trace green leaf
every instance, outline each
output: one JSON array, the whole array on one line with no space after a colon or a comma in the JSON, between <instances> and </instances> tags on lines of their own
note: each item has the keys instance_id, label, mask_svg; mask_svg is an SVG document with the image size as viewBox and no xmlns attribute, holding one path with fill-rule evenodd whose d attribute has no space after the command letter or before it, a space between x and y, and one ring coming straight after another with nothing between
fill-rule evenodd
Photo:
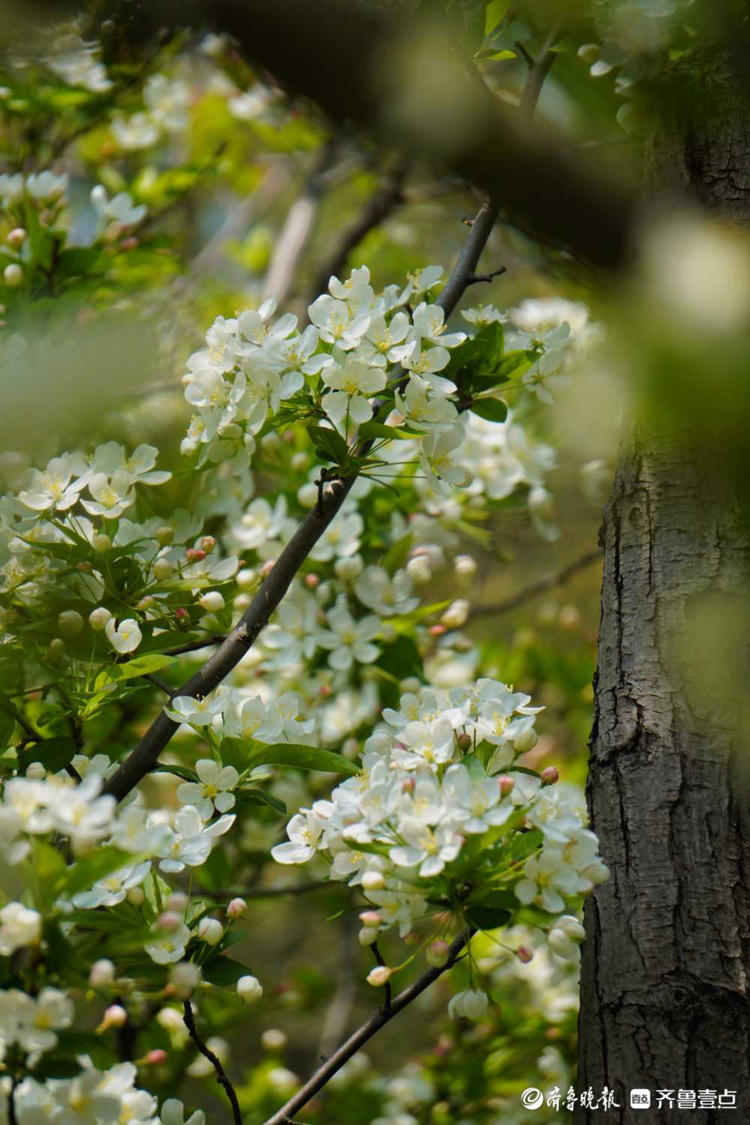
<instances>
[{"instance_id":1,"label":"green leaf","mask_svg":"<svg viewBox=\"0 0 750 1125\"><path fill-rule=\"evenodd\" d=\"M422 661L413 638L402 635L399 639L388 645L384 646L379 657L375 662L375 666L380 668L399 681L411 677L422 678L423 672Z\"/></svg>"},{"instance_id":2,"label":"green leaf","mask_svg":"<svg viewBox=\"0 0 750 1125\"><path fill-rule=\"evenodd\" d=\"M503 422L507 419L508 409L507 405L503 400L488 398L486 399L475 399L470 408L473 413L486 420L493 422Z\"/></svg>"},{"instance_id":3,"label":"green leaf","mask_svg":"<svg viewBox=\"0 0 750 1125\"><path fill-rule=\"evenodd\" d=\"M489 35L500 23L504 18L510 5L511 0L490 0L486 7L485 18L485 35Z\"/></svg>"},{"instance_id":4,"label":"green leaf","mask_svg":"<svg viewBox=\"0 0 750 1125\"><path fill-rule=\"evenodd\" d=\"M67 767L77 752L76 742L70 737L58 737L37 742L24 750L23 761L39 761L49 772L56 772Z\"/></svg>"},{"instance_id":5,"label":"green leaf","mask_svg":"<svg viewBox=\"0 0 750 1125\"><path fill-rule=\"evenodd\" d=\"M480 930L492 930L505 925L511 919L512 915L508 909L498 908L478 904L470 906L465 912L469 921Z\"/></svg>"},{"instance_id":6,"label":"green leaf","mask_svg":"<svg viewBox=\"0 0 750 1125\"><path fill-rule=\"evenodd\" d=\"M343 437L334 430L319 426L309 426L308 431L314 446L316 453L320 459L341 464L349 458L349 448Z\"/></svg>"},{"instance_id":7,"label":"green leaf","mask_svg":"<svg viewBox=\"0 0 750 1125\"><path fill-rule=\"evenodd\" d=\"M269 794L265 790L251 787L239 789L237 794L238 798L238 803L261 804L268 805L282 815L286 814L287 808L285 802Z\"/></svg>"},{"instance_id":8,"label":"green leaf","mask_svg":"<svg viewBox=\"0 0 750 1125\"><path fill-rule=\"evenodd\" d=\"M264 764L296 767L300 769L336 773L356 774L359 770L358 766L346 758L334 752L300 744L289 744L267 745L255 742L255 750L248 764L253 767Z\"/></svg>"},{"instance_id":9,"label":"green leaf","mask_svg":"<svg viewBox=\"0 0 750 1125\"><path fill-rule=\"evenodd\" d=\"M414 440L417 435L408 430L387 425L374 421L370 421L361 425L358 430L358 437L364 439L370 439L385 438L389 440Z\"/></svg>"},{"instance_id":10,"label":"green leaf","mask_svg":"<svg viewBox=\"0 0 750 1125\"><path fill-rule=\"evenodd\" d=\"M0 746L5 746L11 739L15 725L15 720L10 712L0 706Z\"/></svg>"},{"instance_id":11,"label":"green leaf","mask_svg":"<svg viewBox=\"0 0 750 1125\"><path fill-rule=\"evenodd\" d=\"M121 664L115 664L101 672L97 677L94 686L95 691L100 690L108 684L125 681L153 673L166 667L173 663L176 658L165 654L147 653Z\"/></svg>"},{"instance_id":12,"label":"green leaf","mask_svg":"<svg viewBox=\"0 0 750 1125\"><path fill-rule=\"evenodd\" d=\"M234 986L241 977L248 974L251 970L247 967L226 957L222 956L202 966L202 975L205 980L218 987L227 987Z\"/></svg>"},{"instance_id":13,"label":"green leaf","mask_svg":"<svg viewBox=\"0 0 750 1125\"><path fill-rule=\"evenodd\" d=\"M134 860L133 855L112 845L99 847L95 852L77 861L69 870L67 878L67 891L70 896L79 892L90 889L94 883L122 867L131 864Z\"/></svg>"}]
</instances>

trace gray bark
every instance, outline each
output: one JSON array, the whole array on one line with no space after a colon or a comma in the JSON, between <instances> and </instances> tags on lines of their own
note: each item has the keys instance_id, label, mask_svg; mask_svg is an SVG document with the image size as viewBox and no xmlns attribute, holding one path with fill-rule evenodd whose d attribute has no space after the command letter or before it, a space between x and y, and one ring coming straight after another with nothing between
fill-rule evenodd
<instances>
[{"instance_id":1,"label":"gray bark","mask_svg":"<svg viewBox=\"0 0 750 1125\"><path fill-rule=\"evenodd\" d=\"M750 558L746 496L735 476L733 457L714 459L695 433L658 435L642 426L621 458L602 530L605 558L600 639L588 793L591 821L612 876L587 902L582 968L578 1090L614 1088L620 1109L607 1114L578 1107L575 1122L674 1121L678 1110L656 1109L656 1090L677 1090L737 1090L737 1113L701 1108L683 1112L694 1125L725 1120L750 1121L750 756L750 731L742 702L750 667L748 633L748 573ZM740 95L720 81L721 69L711 69L711 98L688 97L689 117L656 137L649 154L651 177L734 220L747 221L750 211L750 117ZM629 1108L629 1089L650 1088L653 1108L646 1111Z\"/></svg>"}]
</instances>

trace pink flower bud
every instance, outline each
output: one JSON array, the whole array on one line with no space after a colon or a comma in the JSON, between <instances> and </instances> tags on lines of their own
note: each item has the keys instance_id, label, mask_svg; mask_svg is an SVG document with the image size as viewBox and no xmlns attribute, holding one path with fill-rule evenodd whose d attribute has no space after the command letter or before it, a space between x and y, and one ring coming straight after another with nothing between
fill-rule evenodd
<instances>
[{"instance_id":1,"label":"pink flower bud","mask_svg":"<svg viewBox=\"0 0 750 1125\"><path fill-rule=\"evenodd\" d=\"M547 767L541 772L540 777L541 784L544 786L550 785L556 783L559 779L559 773L556 767L552 766Z\"/></svg>"},{"instance_id":2,"label":"pink flower bud","mask_svg":"<svg viewBox=\"0 0 750 1125\"><path fill-rule=\"evenodd\" d=\"M235 897L229 903L226 912L229 917L234 920L240 919L247 914L248 908L247 902L243 898Z\"/></svg>"},{"instance_id":3,"label":"pink flower bud","mask_svg":"<svg viewBox=\"0 0 750 1125\"><path fill-rule=\"evenodd\" d=\"M195 562L203 560L206 556L206 552L199 548L188 548L186 551L186 557L189 562Z\"/></svg>"},{"instance_id":4,"label":"pink flower bud","mask_svg":"<svg viewBox=\"0 0 750 1125\"><path fill-rule=\"evenodd\" d=\"M175 617L178 621L182 621L187 620L189 616L187 610L183 607L178 607L175 611Z\"/></svg>"},{"instance_id":5,"label":"pink flower bud","mask_svg":"<svg viewBox=\"0 0 750 1125\"><path fill-rule=\"evenodd\" d=\"M126 252L135 249L139 244L138 239L134 236L128 236L121 241L121 249Z\"/></svg>"},{"instance_id":6,"label":"pink flower bud","mask_svg":"<svg viewBox=\"0 0 750 1125\"><path fill-rule=\"evenodd\" d=\"M359 914L359 919L364 926L373 927L378 927L382 925L382 916L377 911L367 910Z\"/></svg>"},{"instance_id":7,"label":"pink flower bud","mask_svg":"<svg viewBox=\"0 0 750 1125\"><path fill-rule=\"evenodd\" d=\"M502 798L503 797L508 796L513 790L515 786L515 779L504 775L499 778L499 785Z\"/></svg>"},{"instance_id":8,"label":"pink flower bud","mask_svg":"<svg viewBox=\"0 0 750 1125\"><path fill-rule=\"evenodd\" d=\"M157 925L158 929L165 933L169 933L176 932L183 923L182 916L174 911L165 911L158 916L157 921Z\"/></svg>"},{"instance_id":9,"label":"pink flower bud","mask_svg":"<svg viewBox=\"0 0 750 1125\"><path fill-rule=\"evenodd\" d=\"M415 788L415 781L413 777L409 777L404 779L401 785L401 789L403 793L413 793Z\"/></svg>"},{"instance_id":10,"label":"pink flower bud","mask_svg":"<svg viewBox=\"0 0 750 1125\"><path fill-rule=\"evenodd\" d=\"M166 906L169 911L184 912L189 900L187 895L183 892L179 891L175 891L170 894L166 901Z\"/></svg>"},{"instance_id":11,"label":"pink flower bud","mask_svg":"<svg viewBox=\"0 0 750 1125\"><path fill-rule=\"evenodd\" d=\"M387 966L382 965L378 965L369 972L366 979L369 984L374 987L382 987L388 982L393 973L393 969Z\"/></svg>"},{"instance_id":12,"label":"pink flower bud","mask_svg":"<svg viewBox=\"0 0 750 1125\"><path fill-rule=\"evenodd\" d=\"M305 585L310 589L314 589L318 586L320 582L320 576L314 573L310 573L305 576L304 581Z\"/></svg>"},{"instance_id":13,"label":"pink flower bud","mask_svg":"<svg viewBox=\"0 0 750 1125\"><path fill-rule=\"evenodd\" d=\"M114 1003L106 1009L102 1020L97 1029L100 1033L112 1028L120 1028L124 1026L128 1018L126 1010L120 1005Z\"/></svg>"},{"instance_id":14,"label":"pink flower bud","mask_svg":"<svg viewBox=\"0 0 750 1125\"><path fill-rule=\"evenodd\" d=\"M450 948L446 941L438 939L430 944L427 948L425 954L427 962L432 966L438 968L445 966L449 958Z\"/></svg>"},{"instance_id":15,"label":"pink flower bud","mask_svg":"<svg viewBox=\"0 0 750 1125\"><path fill-rule=\"evenodd\" d=\"M18 227L11 230L6 236L6 242L11 248L16 250L20 249L27 237L27 232L23 227Z\"/></svg>"},{"instance_id":16,"label":"pink flower bud","mask_svg":"<svg viewBox=\"0 0 750 1125\"><path fill-rule=\"evenodd\" d=\"M520 945L516 951L516 955L521 962L525 964L531 961L533 957L533 951L526 946Z\"/></svg>"},{"instance_id":17,"label":"pink flower bud","mask_svg":"<svg viewBox=\"0 0 750 1125\"><path fill-rule=\"evenodd\" d=\"M166 1062L168 1057L166 1051L162 1049L153 1049L144 1057L143 1061L145 1065L160 1065Z\"/></svg>"},{"instance_id":18,"label":"pink flower bud","mask_svg":"<svg viewBox=\"0 0 750 1125\"><path fill-rule=\"evenodd\" d=\"M205 536L200 539L200 547L206 554L210 554L216 547L216 539L212 536Z\"/></svg>"},{"instance_id":19,"label":"pink flower bud","mask_svg":"<svg viewBox=\"0 0 750 1125\"><path fill-rule=\"evenodd\" d=\"M445 634L447 630L445 625L441 624L436 624L431 626L430 626L428 631L431 636L439 637Z\"/></svg>"}]
</instances>

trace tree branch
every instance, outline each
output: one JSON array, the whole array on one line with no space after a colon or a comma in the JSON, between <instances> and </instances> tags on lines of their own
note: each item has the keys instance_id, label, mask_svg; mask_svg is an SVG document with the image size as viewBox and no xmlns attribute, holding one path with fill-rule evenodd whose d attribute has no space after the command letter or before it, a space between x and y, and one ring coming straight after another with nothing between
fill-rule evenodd
<instances>
[{"instance_id":1,"label":"tree branch","mask_svg":"<svg viewBox=\"0 0 750 1125\"><path fill-rule=\"evenodd\" d=\"M327 1059L291 1099L266 1121L263 1125L288 1125L294 1114L308 1103L361 1047L441 976L453 967L474 933L468 928L450 946L448 960L443 967L430 969L393 999L389 1007L381 1007Z\"/></svg>"},{"instance_id":2,"label":"tree branch","mask_svg":"<svg viewBox=\"0 0 750 1125\"><path fill-rule=\"evenodd\" d=\"M234 1125L243 1125L242 1116L236 1093L219 1058L205 1043L200 1037L195 1024L191 1003L189 999L184 1001L183 1007L184 1011L183 1018L191 1039L199 1051L212 1065L216 1074L216 1079L224 1089L230 1102L233 1115Z\"/></svg>"},{"instance_id":3,"label":"tree branch","mask_svg":"<svg viewBox=\"0 0 750 1125\"><path fill-rule=\"evenodd\" d=\"M350 253L364 238L369 232L382 223L397 206L404 201L403 189L407 168L407 161L403 159L397 162L387 174L383 182L367 203L360 215L348 230L344 233L327 262L319 269L310 294L311 300L327 290L329 280L331 276L339 276L346 263Z\"/></svg>"},{"instance_id":4,"label":"tree branch","mask_svg":"<svg viewBox=\"0 0 750 1125\"><path fill-rule=\"evenodd\" d=\"M238 623L224 639L217 650L195 674L173 692L173 697L186 696L201 698L216 688L241 660L268 622L310 552L338 513L356 479L355 475L328 482L325 491L321 488L321 502L308 513L264 580L260 588ZM179 726L162 710L141 740L106 783L102 791L122 800L153 768ZM444 310L446 317L452 312L469 283L496 219L497 205L486 201L481 207L473 223L469 239L436 303Z\"/></svg>"},{"instance_id":5,"label":"tree branch","mask_svg":"<svg viewBox=\"0 0 750 1125\"><path fill-rule=\"evenodd\" d=\"M530 584L503 601L487 605L476 605L471 608L468 615L469 620L478 617L501 615L514 609L545 592L563 585L577 573L586 568L595 562L602 562L602 550L596 549L588 552L572 562L558 572L544 577Z\"/></svg>"}]
</instances>

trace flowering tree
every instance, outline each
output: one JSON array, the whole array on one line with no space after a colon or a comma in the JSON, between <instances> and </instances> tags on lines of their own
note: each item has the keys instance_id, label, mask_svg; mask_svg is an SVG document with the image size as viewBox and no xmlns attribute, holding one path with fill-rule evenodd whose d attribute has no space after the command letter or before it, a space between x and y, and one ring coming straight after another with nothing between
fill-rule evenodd
<instances>
[{"instance_id":1,"label":"flowering tree","mask_svg":"<svg viewBox=\"0 0 750 1125\"><path fill-rule=\"evenodd\" d=\"M590 111L590 85L614 72L626 101L607 88L613 134L646 112L648 81L689 33L680 4L643 5L641 25L618 19L619 4L574 5L564 13L494 2L438 6L431 16L324 4L310 26L310 6L259 4L251 15L210 3L176 15L170 6L93 5L89 23L54 24L34 39L18 15L3 67L0 107L1 377L9 392L2 506L2 866L0 1027L3 1109L8 1125L54 1122L201 1125L204 1097L218 1120L282 1125L299 1119L399 1123L523 1119L520 1091L550 1076L549 1119L575 1104L569 1036L583 899L601 885L602 914L612 888L581 790L538 752L539 700L510 681L529 679L520 656L463 630L479 610L472 589L497 527L522 516L540 544L558 537L548 476L558 463L549 418L571 382L613 362L584 303L556 296L526 299L517 282L508 308L474 300L477 290L530 266L588 261L565 290L577 297L588 268L622 266L637 212L632 195L558 148L532 119L553 62L564 110ZM279 1062L286 1033L257 1028L267 1057L241 1072L227 1045L256 1027L289 932L297 940L308 891L320 893L332 918L316 936L325 945L340 928L344 962L304 1080ZM383 1084L360 1051L387 1023L409 1019L440 978L452 981L446 1016L463 1032ZM383 225L410 201L456 196L475 213L428 249L404 250ZM392 79L408 64L392 45L394 28L412 52L398 98L387 103L365 81L377 48ZM291 1003L314 1011L327 986L309 970L297 977ZM645 239L641 267L653 303L665 302L653 240ZM590 1066L607 1110L630 1075ZM374 165L377 184L349 226L336 211L369 184ZM626 336L634 305L612 300L610 337ZM517 595L520 603L592 562L591 550L564 572ZM375 1001L351 1033L359 977ZM502 228L507 265L481 259ZM527 186L544 165L560 199ZM586 462L589 493L608 472L602 459ZM318 63L335 21L337 66ZM715 237L689 219L678 243ZM426 80L448 64L449 98ZM287 195L275 239L265 217ZM653 36L642 50L627 39L635 25ZM477 1042L496 1064L476 1072ZM247 935L263 929L266 939L245 956ZM280 923L270 921L266 899L278 899Z\"/></svg>"}]
</instances>

